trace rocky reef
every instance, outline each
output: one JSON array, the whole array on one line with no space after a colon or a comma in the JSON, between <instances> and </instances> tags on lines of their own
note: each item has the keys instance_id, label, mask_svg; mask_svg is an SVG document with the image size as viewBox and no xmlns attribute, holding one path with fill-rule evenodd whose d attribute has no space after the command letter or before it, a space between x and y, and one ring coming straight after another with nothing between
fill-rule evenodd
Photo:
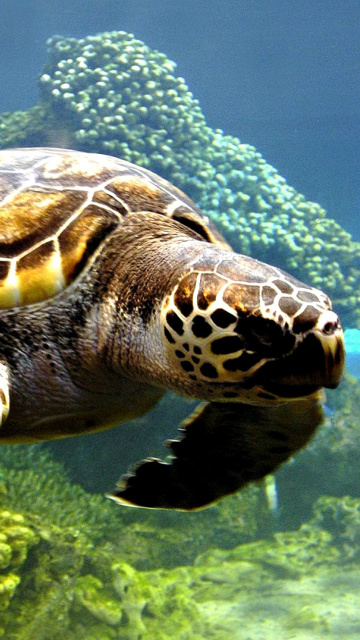
<instances>
[{"instance_id":1,"label":"rocky reef","mask_svg":"<svg viewBox=\"0 0 360 640\"><path fill-rule=\"evenodd\" d=\"M258 530L257 518L262 513L260 489L252 488L240 496L235 496L214 509L196 514L167 514L120 509L102 496L88 493L69 481L62 465L56 462L44 446L3 446L0 454L0 636L17 640L60 640L66 635L69 640L144 639L178 638L195 640L206 637L211 626L193 598L191 565L202 550L219 544L231 546L253 538Z\"/></svg>"},{"instance_id":2,"label":"rocky reef","mask_svg":"<svg viewBox=\"0 0 360 640\"><path fill-rule=\"evenodd\" d=\"M0 471L3 478L3 503L6 508L31 515L32 521L38 523L44 521L57 528L70 527L87 534L95 544L105 539L109 542L121 541L122 559L138 568L170 567L190 563L206 547L221 546L231 549L234 545L254 539L268 524L268 512L263 488L253 486L223 501L209 509L193 513L167 512L120 508L100 494L87 492L81 486L70 481L63 464L56 462L44 445L24 446L4 446L0 447ZM85 450L90 448L89 442ZM85 473L85 469L78 474Z\"/></svg>"},{"instance_id":3,"label":"rocky reef","mask_svg":"<svg viewBox=\"0 0 360 640\"><path fill-rule=\"evenodd\" d=\"M348 377L331 401L331 418L310 446L278 474L280 506L277 514L269 512L262 487L251 487L207 510L191 514L121 509L100 495L89 493L71 481L63 465L55 461L45 445L25 446L2 446L0 450L0 636L14 640L62 640L64 633L69 640L162 640L174 638L184 640L265 637L270 640L286 633L310 634L316 640L324 634L332 640L339 634L352 640L360 630L354 612L357 605L360 538L360 502L353 482L353 495L335 495L344 489L345 467L347 478L351 477L349 461L355 454L355 446L348 451L344 443L358 443L358 416L350 411L350 401L360 393L358 381ZM313 503L306 508L302 498L303 494ZM293 514L293 521L284 517L283 510ZM283 484L289 493L287 506ZM290 480L295 467L296 481Z\"/></svg>"},{"instance_id":4,"label":"rocky reef","mask_svg":"<svg viewBox=\"0 0 360 640\"><path fill-rule=\"evenodd\" d=\"M165 536L160 524L150 532L147 548L140 540L141 554L151 554L151 546L157 544L160 549L157 560L147 556L148 568L140 568L141 558L133 553L133 562L126 561L131 555L130 548L138 545L137 527L130 529L120 510L114 506L119 528L117 538L104 530L101 538L94 528L91 500L87 524L86 512L81 509L81 521L59 527L45 514L32 514L31 496L37 497L40 487L24 488L29 505L20 513L8 508L7 472L5 468L1 485L0 526L0 637L16 640L62 640L65 636L70 640L199 640L204 637L225 640L229 637L240 640L252 637L272 639L283 637L283 632L311 633L312 639L345 637L355 638L360 629L355 612L360 589L358 584L360 521L360 499L322 497L314 504L312 519L295 531L280 532L226 549L203 544L202 552L198 549L192 562L166 567L167 544L163 544ZM58 511L70 511L71 497L59 494ZM72 508L74 513L78 505L79 491L75 486ZM181 547L171 531L172 541L176 551ZM195 537L191 530L186 544L192 545ZM159 563L161 553L163 566L150 566ZM66 479L62 474L58 479L66 484Z\"/></svg>"},{"instance_id":5,"label":"rocky reef","mask_svg":"<svg viewBox=\"0 0 360 640\"><path fill-rule=\"evenodd\" d=\"M89 493L71 480L63 465L55 461L45 445L23 446L1 446L0 454L0 636L11 640L63 640L129 640L195 640L206 637L216 640L258 638L274 639L296 633L301 640L344 637L355 640L360 632L358 617L360 542L360 501L358 494L356 455L359 422L354 406L360 388L358 380L348 377L330 401L328 422L311 445L277 475L280 505L277 514L268 510L264 488L253 486L207 510L191 514L158 512L120 508L99 494Z\"/></svg>"},{"instance_id":6,"label":"rocky reef","mask_svg":"<svg viewBox=\"0 0 360 640\"><path fill-rule=\"evenodd\" d=\"M48 40L49 58L40 77L40 104L26 112L0 115L0 147L43 145L64 146L114 155L142 165L161 174L189 194L201 208L207 211L237 250L280 265L300 278L326 290L347 325L358 326L360 322L359 288L360 246L336 221L326 216L324 209L295 191L261 155L255 148L208 126L198 103L183 80L175 75L176 64L161 53L151 49L132 35L124 32L111 32L79 39L56 36Z\"/></svg>"}]
</instances>

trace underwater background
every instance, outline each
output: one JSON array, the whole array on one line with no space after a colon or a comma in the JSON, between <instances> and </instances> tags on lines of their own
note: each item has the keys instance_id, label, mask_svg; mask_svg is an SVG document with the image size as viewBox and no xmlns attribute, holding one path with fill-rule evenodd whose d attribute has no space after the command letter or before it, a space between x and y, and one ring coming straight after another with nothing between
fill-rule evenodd
<instances>
[{"instance_id":1,"label":"underwater background","mask_svg":"<svg viewBox=\"0 0 360 640\"><path fill-rule=\"evenodd\" d=\"M214 220L235 249L280 266L330 294L346 328L348 373L339 389L327 394L326 420L309 446L262 485L253 486L209 509L193 514L156 512L118 507L103 497L130 464L148 455L164 455L163 441L176 435L176 427L195 405L169 394L149 415L105 433L36 446L0 447L0 636L10 640L155 640L159 639L310 640L360 637L360 492L359 488L360 404L360 324L359 133L360 7L358 2L207 1L81 0L56 2L3 0L0 7L0 147L55 145L113 154L153 169L187 192Z\"/></svg>"}]
</instances>

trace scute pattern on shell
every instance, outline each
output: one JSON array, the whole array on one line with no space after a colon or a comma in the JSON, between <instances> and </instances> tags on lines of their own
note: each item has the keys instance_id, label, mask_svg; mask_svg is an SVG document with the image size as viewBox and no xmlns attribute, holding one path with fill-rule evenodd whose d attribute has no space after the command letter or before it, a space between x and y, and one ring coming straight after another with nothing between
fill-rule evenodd
<instances>
[{"instance_id":1,"label":"scute pattern on shell","mask_svg":"<svg viewBox=\"0 0 360 640\"><path fill-rule=\"evenodd\" d=\"M121 222L128 213L139 211L150 211L173 217L189 216L205 231L208 227L211 238L211 225L187 197L169 183L148 171L124 161L96 154L88 154L68 150L32 148L0 151L0 307L5 308L35 303L54 296L68 286L91 261L107 237Z\"/></svg>"}]
</instances>

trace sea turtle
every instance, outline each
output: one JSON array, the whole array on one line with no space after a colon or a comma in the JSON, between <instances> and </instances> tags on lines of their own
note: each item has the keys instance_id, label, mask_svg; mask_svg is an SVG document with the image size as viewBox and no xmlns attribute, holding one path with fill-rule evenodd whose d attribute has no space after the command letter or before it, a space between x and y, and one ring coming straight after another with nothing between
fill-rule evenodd
<instances>
[{"instance_id":1,"label":"sea turtle","mask_svg":"<svg viewBox=\"0 0 360 640\"><path fill-rule=\"evenodd\" d=\"M246 483L264 477L305 443L321 421L322 387L337 387L345 360L341 325L326 295L278 269L246 256L235 254L204 213L181 191L151 172L122 160L102 155L43 147L0 151L0 443L27 443L100 430L144 414L170 389L188 397L206 401L183 426L181 439L170 442L172 457L168 462L148 458L122 480L111 497L121 503L154 508L197 509L237 490Z\"/></svg>"}]
</instances>

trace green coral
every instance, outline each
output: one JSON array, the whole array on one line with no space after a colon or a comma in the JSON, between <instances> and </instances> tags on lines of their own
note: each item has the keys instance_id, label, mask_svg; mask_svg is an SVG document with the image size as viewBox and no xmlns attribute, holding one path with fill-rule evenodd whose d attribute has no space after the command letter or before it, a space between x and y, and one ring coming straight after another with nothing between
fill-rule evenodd
<instances>
[{"instance_id":1,"label":"green coral","mask_svg":"<svg viewBox=\"0 0 360 640\"><path fill-rule=\"evenodd\" d=\"M25 561L27 557L29 548L37 542L36 534L26 525L24 518L21 514L16 514L3 509L0 513L0 568L9 567L13 568L22 565Z\"/></svg>"},{"instance_id":2,"label":"green coral","mask_svg":"<svg viewBox=\"0 0 360 640\"><path fill-rule=\"evenodd\" d=\"M49 526L68 527L76 534L85 531L93 541L112 541L123 549L123 559L141 569L190 563L205 546L216 546L221 543L226 548L254 538L261 523L266 522L268 513L263 498L262 490L256 487L250 487L245 491L224 500L213 508L195 513L161 512L120 508L102 495L88 493L79 485L72 483L65 472L63 464L56 462L44 445L20 446L1 446L0 451L0 472L2 469L2 480L0 484L0 505L28 514L34 523L42 522L45 516Z\"/></svg>"},{"instance_id":3,"label":"green coral","mask_svg":"<svg viewBox=\"0 0 360 640\"><path fill-rule=\"evenodd\" d=\"M19 571L26 560L30 549L38 543L38 538L35 532L27 524L23 516L9 511L0 509L0 612L7 610L14 595L21 581ZM0 625L0 637L2 631Z\"/></svg>"},{"instance_id":4,"label":"green coral","mask_svg":"<svg viewBox=\"0 0 360 640\"><path fill-rule=\"evenodd\" d=\"M7 609L14 594L16 589L20 582L20 578L15 574L9 573L5 575L0 575L0 611Z\"/></svg>"},{"instance_id":5,"label":"green coral","mask_svg":"<svg viewBox=\"0 0 360 640\"><path fill-rule=\"evenodd\" d=\"M118 512L113 507L103 496L87 493L78 485L72 484L67 476L63 465L56 462L45 447L36 446L2 446L0 452L0 470L2 470L2 503L23 512L30 512L33 517L41 517L45 515L49 523L58 526L72 527L78 530L85 528L94 539L101 537L105 529L109 536L117 534L121 521L117 518Z\"/></svg>"},{"instance_id":6,"label":"green coral","mask_svg":"<svg viewBox=\"0 0 360 640\"><path fill-rule=\"evenodd\" d=\"M311 526L330 531L334 541L341 553L341 557L343 561L349 561L360 557L360 499L347 496L338 497L330 496L321 496L315 503L313 508L314 516L311 522Z\"/></svg>"},{"instance_id":7,"label":"green coral","mask_svg":"<svg viewBox=\"0 0 360 640\"><path fill-rule=\"evenodd\" d=\"M283 589L280 628L326 630L326 620L315 602L309 602L304 585L305 579L319 580L318 576L324 575L325 585L329 583L331 566L335 567L336 581L345 557L349 562L355 560L360 538L360 500L323 498L315 505L313 519L295 531L277 533L266 539L240 545L230 550L210 548L196 558L192 566L165 567L141 570L125 561L126 547L136 545L136 532L124 542L120 531L119 544L106 538L94 542L87 531L80 532L69 526L58 527L48 522L46 515L33 517L29 514L18 514L3 508L0 512L0 541L9 547L2 555L0 574L0 635L18 640L63 640L122 640L199 640L205 637L226 640L238 626L239 609L257 610L259 598L265 599ZM254 630L244 619L244 632L251 638ZM155 542L161 546L161 527L158 525ZM347 550L351 545L352 555Z\"/></svg>"},{"instance_id":8,"label":"green coral","mask_svg":"<svg viewBox=\"0 0 360 640\"><path fill-rule=\"evenodd\" d=\"M321 564L335 563L339 557L339 552L332 542L332 536L330 532L319 528L312 522L311 524L305 523L296 531L274 533L270 540L261 540L241 545L230 551L212 550L198 557L197 562L198 566L203 564L207 566L212 565L219 566L224 560L234 563L252 563L266 569L270 569L281 575L301 575L310 571Z\"/></svg>"},{"instance_id":9,"label":"green coral","mask_svg":"<svg viewBox=\"0 0 360 640\"><path fill-rule=\"evenodd\" d=\"M19 147L25 146L30 147L34 146L49 145L50 140L49 133L53 127L60 129L58 124L56 124L50 110L44 106L35 106L26 111L18 111L11 113L3 113L0 117L0 148ZM53 143L56 144L55 138Z\"/></svg>"},{"instance_id":10,"label":"green coral","mask_svg":"<svg viewBox=\"0 0 360 640\"><path fill-rule=\"evenodd\" d=\"M323 208L295 191L261 155L255 148L208 126L199 105L183 79L175 75L175 64L162 53L148 48L143 42L124 32L109 32L81 39L54 37L49 40L49 60L40 78L42 123L38 118L40 111L29 110L30 116L5 114L0 121L0 139L5 147L28 144L33 126L35 130L35 144L47 144L112 154L147 167L167 178L188 193L217 223L237 251L251 254L264 260L277 263L294 274L326 290L347 323L360 324L359 286L360 247L338 223L327 217Z\"/></svg>"},{"instance_id":11,"label":"green coral","mask_svg":"<svg viewBox=\"0 0 360 640\"><path fill-rule=\"evenodd\" d=\"M6 573L0 569L0 607L1 613L0 634L19 640L25 640L30 637L34 640L60 640L66 636L70 640L88 639L109 640L126 637L130 640L146 639L157 640L172 638L187 640L203 638L207 628L197 605L193 603L189 586L182 581L178 583L180 576L176 570L140 572L122 561L120 552L111 551L99 545L95 550L87 536L76 536L71 528L64 527L60 529L39 521L30 527L25 525L21 515L5 512L0 515L0 536L5 536L11 550L6 555ZM32 544L32 563L24 564L25 553L19 554L19 539L28 546ZM17 573L7 571L13 563Z\"/></svg>"}]
</instances>

